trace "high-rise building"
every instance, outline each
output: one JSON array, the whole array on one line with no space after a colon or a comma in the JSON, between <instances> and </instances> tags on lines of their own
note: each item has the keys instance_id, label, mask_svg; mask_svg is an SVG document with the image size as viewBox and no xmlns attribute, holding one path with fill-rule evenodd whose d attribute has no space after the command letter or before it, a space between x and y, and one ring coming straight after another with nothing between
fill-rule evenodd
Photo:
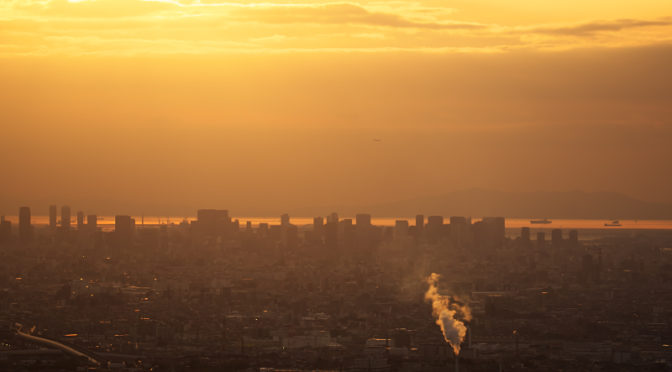
<instances>
[{"instance_id":1,"label":"high-rise building","mask_svg":"<svg viewBox=\"0 0 672 372\"><path fill-rule=\"evenodd\" d=\"M501 246L504 243L506 234L505 223L505 217L484 217L482 221L487 227L489 234L492 234L492 238L494 241L494 243Z\"/></svg>"},{"instance_id":2,"label":"high-rise building","mask_svg":"<svg viewBox=\"0 0 672 372\"><path fill-rule=\"evenodd\" d=\"M467 222L467 218L460 216L451 216L449 220L451 225L464 225L468 224Z\"/></svg>"},{"instance_id":3,"label":"high-rise building","mask_svg":"<svg viewBox=\"0 0 672 372\"><path fill-rule=\"evenodd\" d=\"M431 242L437 242L441 237L442 230L443 226L443 216L429 216L427 220L427 224L425 228L427 239Z\"/></svg>"},{"instance_id":4,"label":"high-rise building","mask_svg":"<svg viewBox=\"0 0 672 372\"><path fill-rule=\"evenodd\" d=\"M31 222L31 212L29 207L20 207L19 212L19 241L22 243L26 243L32 240L32 234L33 234Z\"/></svg>"},{"instance_id":5,"label":"high-rise building","mask_svg":"<svg viewBox=\"0 0 672 372\"><path fill-rule=\"evenodd\" d=\"M97 228L97 216L95 215L88 215L87 218L87 228L91 231L95 231Z\"/></svg>"},{"instance_id":6,"label":"high-rise building","mask_svg":"<svg viewBox=\"0 0 672 372\"><path fill-rule=\"evenodd\" d=\"M259 223L258 228L258 232L261 237L265 237L268 235L269 231L269 224L267 223Z\"/></svg>"},{"instance_id":7,"label":"high-rise building","mask_svg":"<svg viewBox=\"0 0 672 372\"><path fill-rule=\"evenodd\" d=\"M409 224L407 220L397 220L396 222L395 220L394 234L394 238L397 239L403 239L407 237L408 236L409 228Z\"/></svg>"},{"instance_id":8,"label":"high-rise building","mask_svg":"<svg viewBox=\"0 0 672 372\"><path fill-rule=\"evenodd\" d=\"M295 225L288 224L286 225L281 225L281 240L284 247L289 248L295 248L298 244L298 227Z\"/></svg>"},{"instance_id":9,"label":"high-rise building","mask_svg":"<svg viewBox=\"0 0 672 372\"><path fill-rule=\"evenodd\" d=\"M286 214L282 214L280 220L281 218L281 225L283 226L287 226L291 224L290 219L290 218L289 214L285 213Z\"/></svg>"},{"instance_id":10,"label":"high-rise building","mask_svg":"<svg viewBox=\"0 0 672 372\"><path fill-rule=\"evenodd\" d=\"M197 221L194 221L195 230L201 234L206 235L226 235L232 228L231 220L228 213L228 210L204 209L197 210Z\"/></svg>"},{"instance_id":11,"label":"high-rise building","mask_svg":"<svg viewBox=\"0 0 672 372\"><path fill-rule=\"evenodd\" d=\"M350 249L354 248L355 236L355 229L352 219L343 219L338 222L339 229L338 238L338 242L339 246L349 250Z\"/></svg>"},{"instance_id":12,"label":"high-rise building","mask_svg":"<svg viewBox=\"0 0 672 372\"><path fill-rule=\"evenodd\" d=\"M372 247L373 237L373 230L371 222L371 214L357 214L355 219L356 243L357 247L361 249L367 249Z\"/></svg>"},{"instance_id":13,"label":"high-rise building","mask_svg":"<svg viewBox=\"0 0 672 372\"><path fill-rule=\"evenodd\" d=\"M49 227L52 229L56 229L57 225L57 206L55 205L50 205L49 210Z\"/></svg>"},{"instance_id":14,"label":"high-rise building","mask_svg":"<svg viewBox=\"0 0 672 372\"><path fill-rule=\"evenodd\" d=\"M337 213L336 212L332 212L327 218L327 222L331 222L338 223L339 221L339 217Z\"/></svg>"},{"instance_id":15,"label":"high-rise building","mask_svg":"<svg viewBox=\"0 0 672 372\"><path fill-rule=\"evenodd\" d=\"M524 241L530 241L530 228L528 227L522 227L521 230L521 240Z\"/></svg>"},{"instance_id":16,"label":"high-rise building","mask_svg":"<svg viewBox=\"0 0 672 372\"><path fill-rule=\"evenodd\" d=\"M339 234L339 224L337 220L330 219L326 224L324 228L324 234L325 246L331 251L336 250L338 246Z\"/></svg>"},{"instance_id":17,"label":"high-rise building","mask_svg":"<svg viewBox=\"0 0 672 372\"><path fill-rule=\"evenodd\" d=\"M415 220L416 232L420 233L423 230L424 226L424 215L420 214L418 214L417 216L416 214Z\"/></svg>"},{"instance_id":18,"label":"high-rise building","mask_svg":"<svg viewBox=\"0 0 672 372\"><path fill-rule=\"evenodd\" d=\"M520 242L523 247L528 248L529 248L530 244L530 228L528 227L522 227L521 229L521 233Z\"/></svg>"},{"instance_id":19,"label":"high-rise building","mask_svg":"<svg viewBox=\"0 0 672 372\"><path fill-rule=\"evenodd\" d=\"M78 211L77 214L77 226L78 230L82 230L84 226L84 214L82 211Z\"/></svg>"},{"instance_id":20,"label":"high-rise building","mask_svg":"<svg viewBox=\"0 0 672 372\"><path fill-rule=\"evenodd\" d=\"M313 222L313 230L317 232L320 232L322 229L324 225L324 218L322 217L314 217Z\"/></svg>"},{"instance_id":21,"label":"high-rise building","mask_svg":"<svg viewBox=\"0 0 672 372\"><path fill-rule=\"evenodd\" d=\"M61 226L63 230L69 230L71 225L71 211L69 206L63 206L61 209Z\"/></svg>"},{"instance_id":22,"label":"high-rise building","mask_svg":"<svg viewBox=\"0 0 672 372\"><path fill-rule=\"evenodd\" d=\"M457 216L451 216L449 220L450 222L450 241L452 246L456 248L465 248L471 244L471 233L470 235L471 222L466 219L468 218Z\"/></svg>"},{"instance_id":23,"label":"high-rise building","mask_svg":"<svg viewBox=\"0 0 672 372\"><path fill-rule=\"evenodd\" d=\"M502 217L485 217L481 220L473 224L473 231L475 247L478 249L481 254L489 254L494 250L502 247L505 242L505 219Z\"/></svg>"},{"instance_id":24,"label":"high-rise building","mask_svg":"<svg viewBox=\"0 0 672 372\"><path fill-rule=\"evenodd\" d=\"M444 220L443 216L429 216L427 222L428 220L427 226L428 228L433 227L437 227L443 225L443 220Z\"/></svg>"},{"instance_id":25,"label":"high-rise building","mask_svg":"<svg viewBox=\"0 0 672 372\"><path fill-rule=\"evenodd\" d=\"M3 215L0 219L0 244L7 243L11 240L11 222L6 220L5 219Z\"/></svg>"},{"instance_id":26,"label":"high-rise building","mask_svg":"<svg viewBox=\"0 0 672 372\"><path fill-rule=\"evenodd\" d=\"M355 219L357 228L358 227L370 227L371 225L371 215L369 214L357 214Z\"/></svg>"},{"instance_id":27,"label":"high-rise building","mask_svg":"<svg viewBox=\"0 0 672 372\"><path fill-rule=\"evenodd\" d=\"M313 231L306 231L305 236L306 241L308 241L313 244L321 244L324 238L325 230L324 217L313 217Z\"/></svg>"},{"instance_id":28,"label":"high-rise building","mask_svg":"<svg viewBox=\"0 0 672 372\"><path fill-rule=\"evenodd\" d=\"M134 220L130 216L124 215L116 215L115 218L115 227L114 236L117 247L129 247L132 243L133 239L134 225Z\"/></svg>"}]
</instances>

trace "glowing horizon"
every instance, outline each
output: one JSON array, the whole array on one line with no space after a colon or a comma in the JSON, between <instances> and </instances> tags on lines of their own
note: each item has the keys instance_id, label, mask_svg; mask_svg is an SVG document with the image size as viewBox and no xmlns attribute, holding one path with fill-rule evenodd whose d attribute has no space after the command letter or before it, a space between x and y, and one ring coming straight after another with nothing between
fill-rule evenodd
<instances>
[{"instance_id":1,"label":"glowing horizon","mask_svg":"<svg viewBox=\"0 0 672 372\"><path fill-rule=\"evenodd\" d=\"M357 51L369 53L399 51L445 53L497 53L520 50L551 51L601 47L608 48L643 46L669 43L672 39L672 4L653 0L612 2L601 0L588 2L575 0L554 4L523 0L511 1L506 4L492 0L465 1L457 0L447 2L431 1L297 1L234 2L171 0L47 0L43 1L17 0L0 4L0 21L3 25L1 56L96 55L122 56L190 54L210 55L240 53L352 52Z\"/></svg>"}]
</instances>

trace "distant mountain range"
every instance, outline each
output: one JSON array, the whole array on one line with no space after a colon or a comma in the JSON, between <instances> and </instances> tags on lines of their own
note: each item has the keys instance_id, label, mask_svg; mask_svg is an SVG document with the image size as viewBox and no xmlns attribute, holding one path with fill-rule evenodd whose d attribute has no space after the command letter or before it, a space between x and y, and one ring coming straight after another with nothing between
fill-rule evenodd
<instances>
[{"instance_id":1,"label":"distant mountain range","mask_svg":"<svg viewBox=\"0 0 672 372\"><path fill-rule=\"evenodd\" d=\"M554 218L577 219L672 219L672 205L646 202L617 193L572 191L568 192L507 192L477 189L471 189L434 196L422 197L392 202L358 206L347 206L324 208L309 208L293 211L296 215L320 215L333 210L344 216L359 213L370 213L376 217L409 217L418 214L452 216L503 216L513 218Z\"/></svg>"}]
</instances>

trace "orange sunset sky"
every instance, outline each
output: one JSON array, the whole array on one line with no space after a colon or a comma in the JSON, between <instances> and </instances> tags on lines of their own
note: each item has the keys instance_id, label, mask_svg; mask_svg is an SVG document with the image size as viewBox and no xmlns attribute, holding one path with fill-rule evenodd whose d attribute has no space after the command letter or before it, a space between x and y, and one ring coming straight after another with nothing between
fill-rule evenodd
<instances>
[{"instance_id":1,"label":"orange sunset sky","mask_svg":"<svg viewBox=\"0 0 672 372\"><path fill-rule=\"evenodd\" d=\"M236 212L262 213L296 205L363 204L404 199L475 187L508 191L559 190L614 191L652 202L672 202L672 1L659 0L571 0L315 1L272 1L10 0L0 2L0 214L15 214L19 205L33 205L36 214L45 214L48 204L64 204L98 213L181 213L201 207L224 207Z\"/></svg>"}]
</instances>

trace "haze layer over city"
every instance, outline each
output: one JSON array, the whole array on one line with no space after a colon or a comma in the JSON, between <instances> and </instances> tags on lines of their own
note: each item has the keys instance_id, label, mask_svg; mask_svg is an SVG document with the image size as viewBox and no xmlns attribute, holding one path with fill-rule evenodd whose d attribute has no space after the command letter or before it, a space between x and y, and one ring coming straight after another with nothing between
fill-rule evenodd
<instances>
[{"instance_id":1,"label":"haze layer over city","mask_svg":"<svg viewBox=\"0 0 672 372\"><path fill-rule=\"evenodd\" d=\"M552 2L525 0L330 1L102 0L0 1L0 307L0 370L23 371L661 371L672 370L672 175L672 2L655 0L595 0Z\"/></svg>"}]
</instances>

